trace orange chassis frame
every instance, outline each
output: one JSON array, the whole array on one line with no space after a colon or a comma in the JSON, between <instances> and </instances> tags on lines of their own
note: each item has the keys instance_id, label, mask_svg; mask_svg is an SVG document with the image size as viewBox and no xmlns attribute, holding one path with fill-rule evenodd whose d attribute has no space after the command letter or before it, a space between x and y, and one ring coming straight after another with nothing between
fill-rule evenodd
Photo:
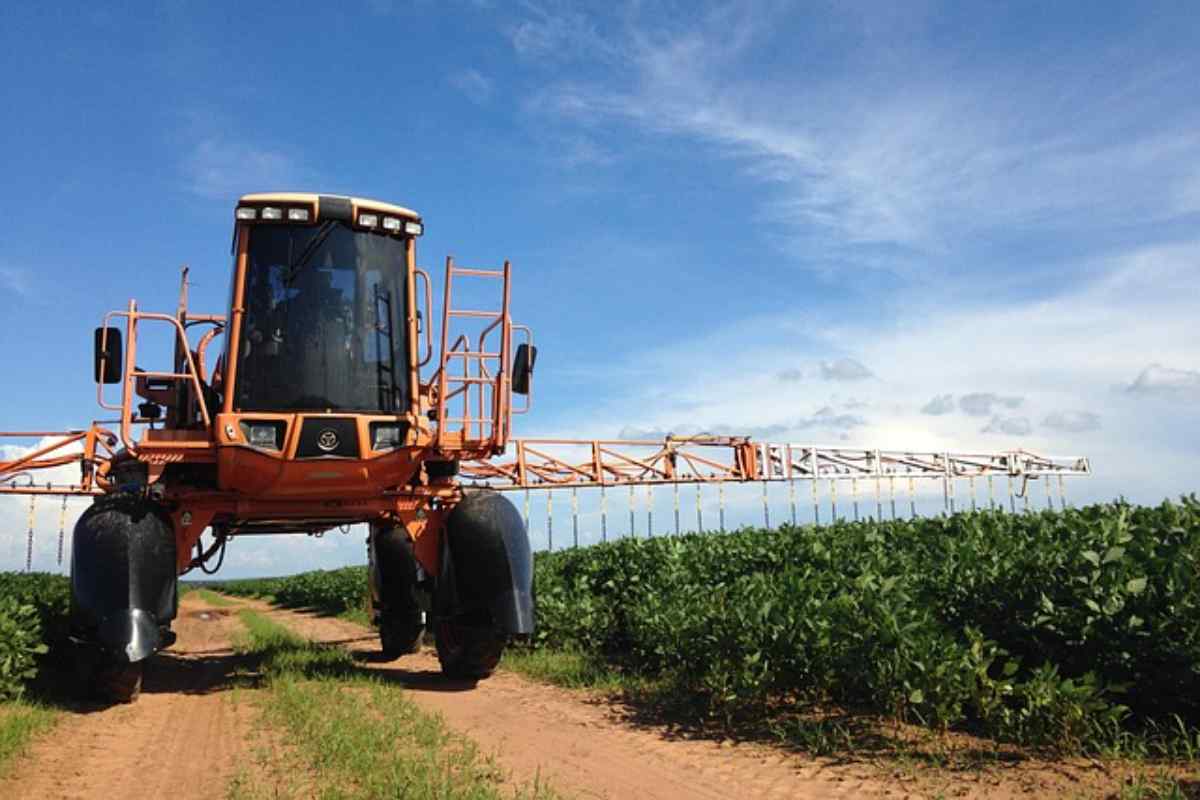
<instances>
[{"instance_id":1,"label":"orange chassis frame","mask_svg":"<svg viewBox=\"0 0 1200 800\"><path fill-rule=\"evenodd\" d=\"M362 453L361 459L294 461L302 419L322 414L240 413L233 408L233 392L226 391L221 409L210 409L204 389L214 378L232 387L239 359L229 357L227 375L216 377L206 371L206 353L214 338L227 332L236 343L242 323L247 227L238 229L231 321L219 315L190 315L187 310L188 271L185 266L177 315L140 311L132 299L126 310L109 312L104 318L103 348L111 320L125 318L125 346L120 404L106 402L103 382L97 385L99 406L119 413L116 420L94 422L87 430L0 432L0 438L53 438L17 459L0 462L0 494L101 496L118 490L117 466L135 460L146 466L149 488L168 510L175 528L179 574L194 566L192 555L205 529L215 522L244 521L279 522L279 532L317 532L348 524L383 520L405 527L413 539L415 555L427 573L439 574L441 537L425 535L442 530L446 516L463 494L454 478L426 478L420 469L422 462L483 460L503 452L511 428L510 415L530 408L511 409L511 330L521 330L532 345L532 331L511 321L509 310L511 267L507 261L501 270L463 268L446 258L441 361L427 381L420 381L419 369L432 358L432 326L418 324L416 280L421 278L427 321L432 292L429 274L415 267L411 239L407 249L408 329L411 405L402 415L335 414L355 418L360 442L369 443L369 424L376 421L404 422L408 432L404 446L390 451ZM141 418L134 411L134 396L158 400L152 381L183 382L198 413L200 426L154 428L154 419ZM135 367L140 323L161 322L175 329L176 372L143 371ZM460 276L503 280L503 297L500 311L452 309L452 285ZM247 445L238 422L245 418L286 423L288 433L281 452L267 453ZM213 490L161 478L177 465L213 465L219 482ZM38 484L33 472L78 463L82 472L78 484ZM475 342L465 333L450 342L450 328L456 318L491 320ZM186 331L195 324L211 326L192 350ZM135 440L136 426L146 426L140 439ZM499 331L498 347L488 339Z\"/></svg>"}]
</instances>

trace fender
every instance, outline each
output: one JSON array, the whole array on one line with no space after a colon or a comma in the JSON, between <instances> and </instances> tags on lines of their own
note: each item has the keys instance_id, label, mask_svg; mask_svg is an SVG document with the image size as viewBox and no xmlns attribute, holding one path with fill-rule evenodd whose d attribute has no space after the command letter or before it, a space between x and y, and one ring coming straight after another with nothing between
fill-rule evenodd
<instances>
[{"instance_id":1,"label":"fender","mask_svg":"<svg viewBox=\"0 0 1200 800\"><path fill-rule=\"evenodd\" d=\"M77 637L100 645L117 660L131 663L143 660L171 642L163 633L177 612L176 540L170 520L159 507L134 495L113 495L98 499L81 517L74 528L71 569L71 628Z\"/></svg>"},{"instance_id":2,"label":"fender","mask_svg":"<svg viewBox=\"0 0 1200 800\"><path fill-rule=\"evenodd\" d=\"M448 516L445 530L442 568L435 605L439 616L488 616L495 629L507 634L528 635L534 631L534 607L532 593L533 564L532 553L523 519L513 504L495 491L468 492Z\"/></svg>"}]
</instances>

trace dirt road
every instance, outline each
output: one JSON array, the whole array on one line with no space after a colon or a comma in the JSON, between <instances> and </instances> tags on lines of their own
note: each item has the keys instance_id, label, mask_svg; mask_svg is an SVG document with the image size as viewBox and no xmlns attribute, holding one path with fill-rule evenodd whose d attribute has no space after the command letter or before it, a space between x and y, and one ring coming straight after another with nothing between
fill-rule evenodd
<instances>
[{"instance_id":1,"label":"dirt road","mask_svg":"<svg viewBox=\"0 0 1200 800\"><path fill-rule=\"evenodd\" d=\"M585 694L536 683L503 671L476 685L447 683L441 676L436 656L430 649L389 663L372 663L371 656L379 651L377 636L345 620L280 609L256 602L253 607L312 640L337 643L360 652L363 662L409 690L411 698L424 709L440 713L451 728L467 734L511 772L517 782L540 778L571 797L654 800L754 798L922 797L896 782L881 781L873 772L843 765L835 767L758 746L723 746L719 743L671 737L658 727L640 727L629 722L610 703L591 699Z\"/></svg>"},{"instance_id":2,"label":"dirt road","mask_svg":"<svg viewBox=\"0 0 1200 800\"><path fill-rule=\"evenodd\" d=\"M306 637L359 651L359 661L404 689L421 708L441 714L451 728L474 739L519 784L541 779L566 797L655 800L748 798L929 797L1107 796L1121 778L1094 767L1034 763L1003 777L980 772L951 778L884 772L872 765L839 763L754 745L733 745L674 736L660 727L632 722L619 706L589 694L542 685L503 671L473 687L443 680L430 650L387 663L375 661L379 643L374 633L347 621L244 601L238 606L254 608ZM131 706L71 710L53 731L43 736L0 783L0 798L125 798L158 797L187 800L225 797L231 778L252 761L258 713L250 688L233 689L233 677L242 664L229 645L241 626L234 608L212 608L193 594L185 596L177 626L179 643L148 662L142 698Z\"/></svg>"},{"instance_id":3,"label":"dirt road","mask_svg":"<svg viewBox=\"0 0 1200 800\"><path fill-rule=\"evenodd\" d=\"M230 648L231 637L241 624L227 609L212 608L190 595L185 595L175 629L180 636L176 645L147 663L142 694L137 703L101 709L85 707L69 710L55 728L35 742L31 752L16 763L7 778L0 782L0 798L54 798L120 800L127 798L171 798L175 800L205 800L224 797L256 711L247 703L235 703L227 689L238 659Z\"/></svg>"}]
</instances>

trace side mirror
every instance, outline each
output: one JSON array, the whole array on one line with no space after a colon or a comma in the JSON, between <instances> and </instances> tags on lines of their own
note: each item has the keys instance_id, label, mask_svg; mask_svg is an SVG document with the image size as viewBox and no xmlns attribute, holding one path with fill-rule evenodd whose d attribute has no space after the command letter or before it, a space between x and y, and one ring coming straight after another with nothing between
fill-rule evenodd
<instances>
[{"instance_id":1,"label":"side mirror","mask_svg":"<svg viewBox=\"0 0 1200 800\"><path fill-rule=\"evenodd\" d=\"M512 391L518 394L525 395L529 394L534 367L537 355L537 348L523 343L518 346L515 354L512 378Z\"/></svg>"},{"instance_id":2,"label":"side mirror","mask_svg":"<svg viewBox=\"0 0 1200 800\"><path fill-rule=\"evenodd\" d=\"M94 329L94 379L97 383L114 384L121 382L124 369L122 353L122 338L119 329L113 327Z\"/></svg>"}]
</instances>

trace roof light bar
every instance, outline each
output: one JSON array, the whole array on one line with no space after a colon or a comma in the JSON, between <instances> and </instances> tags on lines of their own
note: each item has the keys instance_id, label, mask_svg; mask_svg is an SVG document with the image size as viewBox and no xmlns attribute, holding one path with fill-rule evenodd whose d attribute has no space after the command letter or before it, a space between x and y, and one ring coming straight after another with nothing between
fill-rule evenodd
<instances>
[{"instance_id":1,"label":"roof light bar","mask_svg":"<svg viewBox=\"0 0 1200 800\"><path fill-rule=\"evenodd\" d=\"M275 207L265 207L261 209L261 218L264 220L281 220L283 217L282 209Z\"/></svg>"},{"instance_id":2,"label":"roof light bar","mask_svg":"<svg viewBox=\"0 0 1200 800\"><path fill-rule=\"evenodd\" d=\"M420 236L423 232L423 224L418 222L406 221L404 227L404 232L413 236Z\"/></svg>"},{"instance_id":3,"label":"roof light bar","mask_svg":"<svg viewBox=\"0 0 1200 800\"><path fill-rule=\"evenodd\" d=\"M401 222L398 218L392 217L384 217L382 223L383 229L390 232L399 232L401 227Z\"/></svg>"},{"instance_id":4,"label":"roof light bar","mask_svg":"<svg viewBox=\"0 0 1200 800\"><path fill-rule=\"evenodd\" d=\"M310 211L306 208L289 208L287 213L289 221L308 221L310 217Z\"/></svg>"},{"instance_id":5,"label":"roof light bar","mask_svg":"<svg viewBox=\"0 0 1200 800\"><path fill-rule=\"evenodd\" d=\"M236 220L253 220L257 218L257 209L250 207L237 207L235 214Z\"/></svg>"},{"instance_id":6,"label":"roof light bar","mask_svg":"<svg viewBox=\"0 0 1200 800\"><path fill-rule=\"evenodd\" d=\"M376 228L379 222L379 218L377 214L372 214L364 213L359 215L358 220L358 224L363 227L372 228Z\"/></svg>"}]
</instances>

